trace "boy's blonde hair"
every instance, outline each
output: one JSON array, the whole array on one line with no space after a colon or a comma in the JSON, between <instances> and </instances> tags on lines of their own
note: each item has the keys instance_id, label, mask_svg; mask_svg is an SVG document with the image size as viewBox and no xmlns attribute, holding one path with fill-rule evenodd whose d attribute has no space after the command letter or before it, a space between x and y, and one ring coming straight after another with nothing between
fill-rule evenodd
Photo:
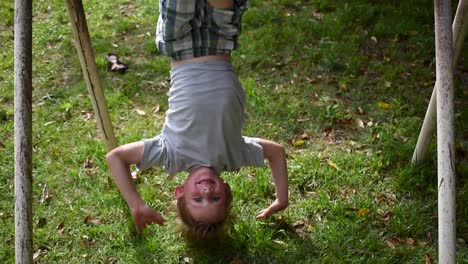
<instances>
[{"instance_id":1,"label":"boy's blonde hair","mask_svg":"<svg viewBox=\"0 0 468 264\"><path fill-rule=\"evenodd\" d=\"M231 212L233 196L231 190L226 190L225 209L224 217L219 222L210 223L195 221L188 211L184 197L177 198L177 213L181 222L180 229L182 235L189 243L198 244L213 244L219 242L224 238L230 227L232 225Z\"/></svg>"}]
</instances>

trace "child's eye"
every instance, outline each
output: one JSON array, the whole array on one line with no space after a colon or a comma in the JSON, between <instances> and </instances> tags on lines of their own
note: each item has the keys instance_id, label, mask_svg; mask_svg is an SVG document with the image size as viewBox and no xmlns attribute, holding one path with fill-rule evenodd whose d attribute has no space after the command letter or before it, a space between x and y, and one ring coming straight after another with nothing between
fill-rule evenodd
<instances>
[{"instance_id":1,"label":"child's eye","mask_svg":"<svg viewBox=\"0 0 468 264\"><path fill-rule=\"evenodd\" d=\"M198 202L196 203L202 202L202 198L200 197L196 197L192 199L196 202Z\"/></svg>"},{"instance_id":2,"label":"child's eye","mask_svg":"<svg viewBox=\"0 0 468 264\"><path fill-rule=\"evenodd\" d=\"M215 196L217 197L212 197L211 200L215 202L220 200L220 197Z\"/></svg>"}]
</instances>

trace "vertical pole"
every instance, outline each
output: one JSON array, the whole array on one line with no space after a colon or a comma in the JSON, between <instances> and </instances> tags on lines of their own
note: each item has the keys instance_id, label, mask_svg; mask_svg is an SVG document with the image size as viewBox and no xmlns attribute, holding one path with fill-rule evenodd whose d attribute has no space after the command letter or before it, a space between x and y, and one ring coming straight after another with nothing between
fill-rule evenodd
<instances>
[{"instance_id":1,"label":"vertical pole","mask_svg":"<svg viewBox=\"0 0 468 264\"><path fill-rule=\"evenodd\" d=\"M455 245L456 231L455 204L454 134L454 107L453 76L453 40L451 24L451 0L434 0L435 20L435 32L436 66L437 100L437 144L438 166L438 235L439 263L456 263L456 249Z\"/></svg>"},{"instance_id":2,"label":"vertical pole","mask_svg":"<svg viewBox=\"0 0 468 264\"><path fill-rule=\"evenodd\" d=\"M15 192L15 257L16 263L26 264L33 263L32 256L32 219L33 215L32 208L32 0L15 0L14 67L14 153L15 159L14 164L15 178L14 176Z\"/></svg>"},{"instance_id":3,"label":"vertical pole","mask_svg":"<svg viewBox=\"0 0 468 264\"><path fill-rule=\"evenodd\" d=\"M101 87L101 82L98 73L93 50L91 43L83 7L81 0L66 0L67 8L75 40L76 48L79 55L81 65L83 73L88 89L97 120L101 133L106 145L107 151L111 150L117 146L115 137L111 121L108 112L103 91Z\"/></svg>"},{"instance_id":4,"label":"vertical pole","mask_svg":"<svg viewBox=\"0 0 468 264\"><path fill-rule=\"evenodd\" d=\"M464 38L468 30L468 0L460 0L457 9L454 20L452 25L453 35L454 47L453 56L454 62L453 66L456 67L460 53L462 49Z\"/></svg>"},{"instance_id":5,"label":"vertical pole","mask_svg":"<svg viewBox=\"0 0 468 264\"><path fill-rule=\"evenodd\" d=\"M437 83L433 90L433 91L425 117L412 158L412 163L416 164L425 159L431 139L436 127L436 91ZM454 49L453 58L453 66L456 66L462 47L465 35L468 28L468 0L460 0L458 5L456 14L452 25Z\"/></svg>"}]
</instances>

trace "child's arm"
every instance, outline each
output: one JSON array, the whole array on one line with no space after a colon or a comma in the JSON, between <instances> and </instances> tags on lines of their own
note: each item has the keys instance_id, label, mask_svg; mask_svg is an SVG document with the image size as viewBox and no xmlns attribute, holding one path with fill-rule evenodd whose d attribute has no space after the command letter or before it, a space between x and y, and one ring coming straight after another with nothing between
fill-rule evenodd
<instances>
[{"instance_id":1,"label":"child's arm","mask_svg":"<svg viewBox=\"0 0 468 264\"><path fill-rule=\"evenodd\" d=\"M144 142L140 141L118 147L107 154L106 158L110 171L119 190L126 201L131 213L137 232L139 233L148 225L155 223L162 225L165 221L160 214L155 211L144 202L138 193L136 188L132 180L129 164L138 164L142 159Z\"/></svg>"},{"instance_id":2,"label":"child's arm","mask_svg":"<svg viewBox=\"0 0 468 264\"><path fill-rule=\"evenodd\" d=\"M260 143L262 145L265 158L268 159L276 191L276 199L269 207L262 210L257 215L257 219L266 217L272 214L285 209L288 205L288 178L286 158L285 152L283 147L277 143L267 140L262 139Z\"/></svg>"}]
</instances>

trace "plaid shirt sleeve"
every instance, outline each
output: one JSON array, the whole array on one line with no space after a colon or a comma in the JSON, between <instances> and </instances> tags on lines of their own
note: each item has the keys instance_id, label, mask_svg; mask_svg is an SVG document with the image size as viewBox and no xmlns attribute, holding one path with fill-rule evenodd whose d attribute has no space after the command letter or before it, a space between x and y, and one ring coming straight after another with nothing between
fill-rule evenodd
<instances>
[{"instance_id":1,"label":"plaid shirt sleeve","mask_svg":"<svg viewBox=\"0 0 468 264\"><path fill-rule=\"evenodd\" d=\"M227 10L217 9L213 7L205 0L160 0L159 5L160 14L158 20L156 36L156 43L160 52L175 61L197 57L212 55L229 55L231 51L237 48L237 40L241 30L241 20L242 16L249 6L247 0L234 0L235 4L235 8L231 10Z\"/></svg>"}]
</instances>

